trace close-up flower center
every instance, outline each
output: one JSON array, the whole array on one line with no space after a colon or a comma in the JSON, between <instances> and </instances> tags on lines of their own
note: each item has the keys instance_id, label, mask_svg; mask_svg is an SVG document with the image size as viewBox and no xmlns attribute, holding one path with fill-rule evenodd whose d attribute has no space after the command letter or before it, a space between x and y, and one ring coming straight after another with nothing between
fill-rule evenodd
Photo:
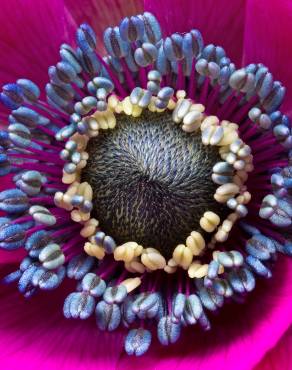
<instances>
[{"instance_id":1,"label":"close-up flower center","mask_svg":"<svg viewBox=\"0 0 292 370\"><path fill-rule=\"evenodd\" d=\"M48 68L49 81L46 85L46 102L35 83L27 79L5 84L0 95L0 100L9 110L7 130L0 131L0 174L15 184L0 193L0 211L5 211L5 217L0 217L0 248L9 251L22 248L26 254L18 269L4 277L4 283L17 282L19 291L28 299L40 290L55 290L66 278L76 280L76 288L64 298L63 313L67 319L89 319L93 314L99 331L113 331L122 326L128 330L123 347L129 355L140 356L148 350L155 330L161 345L169 345L177 341L183 328L197 324L205 331L211 328L212 313L218 311L226 301L244 302L248 293L255 289L257 278L270 278L277 253L292 255L292 246L287 236L292 223L291 186L291 156L292 138L289 118L279 111L286 90L262 64L253 64L237 69L221 46L205 45L199 31L194 29L164 37L154 14L146 13L122 19L119 26L107 28L103 34L104 47L97 48L99 41L89 24L82 24L76 31L76 48L63 43L60 48L61 61Z\"/></svg>"},{"instance_id":2,"label":"close-up flower center","mask_svg":"<svg viewBox=\"0 0 292 370\"><path fill-rule=\"evenodd\" d=\"M91 185L93 192L93 209L91 214L98 220L103 231L113 237L119 245L133 239L144 246L150 246L159 250L166 258L170 257L177 244L183 243L192 230L203 232L199 223L200 219L205 212L212 211L223 217L223 206L215 201L214 196L217 186L211 179L213 167L220 159L217 147L203 145L200 133L185 133L178 125L173 122L171 112L154 113L145 111L140 117L130 117L124 114L117 115L117 126L112 130L105 130L95 138L91 138L87 146L89 157L86 168L82 172L82 181L86 181Z\"/></svg>"}]
</instances>

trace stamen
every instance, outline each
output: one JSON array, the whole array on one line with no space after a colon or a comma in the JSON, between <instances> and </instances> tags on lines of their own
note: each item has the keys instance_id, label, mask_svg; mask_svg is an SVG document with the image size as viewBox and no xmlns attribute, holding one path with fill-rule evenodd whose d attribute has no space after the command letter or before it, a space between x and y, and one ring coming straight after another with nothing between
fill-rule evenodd
<instances>
[{"instance_id":1,"label":"stamen","mask_svg":"<svg viewBox=\"0 0 292 370\"><path fill-rule=\"evenodd\" d=\"M237 70L220 46L204 45L201 34L195 29L183 35L176 33L164 39L156 18L150 13L123 19L119 26L108 28L104 34L105 48L109 54L102 58L96 51L96 36L88 24L81 25L76 34L77 49L63 43L60 49L61 61L49 68L49 82L46 87L47 102L40 100L40 90L32 81L21 79L3 86L0 99L10 110L8 130L0 133L0 176L11 175L16 187L0 192L0 209L8 215L0 218L0 248L12 250L24 247L27 253L19 268L4 279L6 283L17 282L19 291L27 298L40 291L58 288L66 276L77 281L76 291L67 296L63 310L66 318L86 319L95 313L98 329L113 331L121 325L131 329L125 339L125 351L138 357L148 350L153 334L152 325L157 322L157 338L164 345L177 342L183 326L198 324L205 330L211 329L207 311L217 312L226 299L243 302L247 293L254 289L256 276L270 278L277 252L292 255L292 245L286 235L292 222L291 191L291 158L292 136L290 119L278 110L286 90L262 64L252 64Z\"/></svg>"}]
</instances>

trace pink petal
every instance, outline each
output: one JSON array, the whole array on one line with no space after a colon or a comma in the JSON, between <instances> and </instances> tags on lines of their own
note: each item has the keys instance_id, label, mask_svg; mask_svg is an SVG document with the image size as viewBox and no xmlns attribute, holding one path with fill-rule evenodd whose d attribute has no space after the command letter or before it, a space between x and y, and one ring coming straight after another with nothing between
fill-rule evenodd
<instances>
[{"instance_id":1,"label":"pink petal","mask_svg":"<svg viewBox=\"0 0 292 370\"><path fill-rule=\"evenodd\" d=\"M280 80L287 88L285 103L283 108L292 113L292 76L290 66L292 58L292 34L291 30L292 20L292 3L288 0L249 0L246 13L246 25L244 39L244 63L264 63L271 71L276 79Z\"/></svg>"},{"instance_id":2,"label":"pink petal","mask_svg":"<svg viewBox=\"0 0 292 370\"><path fill-rule=\"evenodd\" d=\"M250 370L255 366L268 350L272 348L287 329L291 323L292 295L291 289L292 267L292 262L284 257L276 266L273 280L261 282L256 290L249 298L247 304L243 305L231 304L224 308L217 317L212 318L213 330L205 334L195 327L184 334L179 343L171 347L153 346L148 355L142 358L129 358L123 354L118 369L142 368L167 369L182 370L188 368L195 370L208 370L212 369L221 370Z\"/></svg>"},{"instance_id":3,"label":"pink petal","mask_svg":"<svg viewBox=\"0 0 292 370\"><path fill-rule=\"evenodd\" d=\"M183 0L179 1L175 0L162 1L152 0L144 0L145 9L153 13L161 23L163 31L168 35L175 32L186 32L193 28L197 28L202 34L206 44L210 43L222 46L225 50L227 54L233 61L239 65L241 64L243 37L244 32L245 0L222 0L218 1L210 0Z\"/></svg>"},{"instance_id":4,"label":"pink petal","mask_svg":"<svg viewBox=\"0 0 292 370\"><path fill-rule=\"evenodd\" d=\"M0 22L1 26L0 41L0 85L14 80L21 77L25 77L33 80L43 86L48 81L47 70L49 66L57 61L60 43L72 40L72 21L65 10L63 0L44 0L40 1L28 0L3 0L1 3Z\"/></svg>"},{"instance_id":5,"label":"pink petal","mask_svg":"<svg viewBox=\"0 0 292 370\"><path fill-rule=\"evenodd\" d=\"M123 345L121 334L117 333L104 333L98 331L94 319L84 322L64 319L62 315L62 310L64 299L74 288L76 284L69 286L60 288L56 291L42 293L30 299L23 298L16 290L16 286L8 287L0 286L0 348L1 346L0 357L1 368L8 370L50 370L54 369L71 370L79 370L114 369L121 353ZM8 271L13 271L16 267L11 265Z\"/></svg>"},{"instance_id":6,"label":"pink petal","mask_svg":"<svg viewBox=\"0 0 292 370\"><path fill-rule=\"evenodd\" d=\"M64 0L68 11L72 16L72 17L78 25L86 22L96 31L98 41L97 46L98 50L103 50L103 31L109 26L114 26L119 25L121 19L127 16L138 14L143 12L143 0L105 0L101 1L91 0L83 0L81 6L81 2L74 0Z\"/></svg>"},{"instance_id":7,"label":"pink petal","mask_svg":"<svg viewBox=\"0 0 292 370\"><path fill-rule=\"evenodd\" d=\"M292 367L292 360L291 356L292 350L292 326L291 326L275 347L270 351L267 354L261 362L256 366L254 370L290 370Z\"/></svg>"}]
</instances>

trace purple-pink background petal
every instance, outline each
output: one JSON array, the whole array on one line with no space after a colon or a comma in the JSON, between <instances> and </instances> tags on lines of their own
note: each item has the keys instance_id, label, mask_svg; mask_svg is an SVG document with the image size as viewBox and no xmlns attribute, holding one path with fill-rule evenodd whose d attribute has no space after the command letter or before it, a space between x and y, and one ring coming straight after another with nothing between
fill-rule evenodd
<instances>
[{"instance_id":1,"label":"purple-pink background petal","mask_svg":"<svg viewBox=\"0 0 292 370\"><path fill-rule=\"evenodd\" d=\"M0 347L0 363L5 370L27 370L56 368L70 370L150 368L157 369L181 369L190 368L196 370L223 369L251 370L261 359L269 349L273 348L291 324L292 295L290 285L292 274L292 263L283 258L276 267L275 276L271 281L263 282L249 298L246 306L230 305L224 308L222 314L213 318L214 331L207 333L195 330L185 332L179 345L163 348L154 340L155 344L144 358L129 358L124 353L121 333L110 334L98 333L93 320L86 323L67 321L62 316L62 302L69 286L47 294L42 293L28 301L15 291L15 287L0 287ZM146 9L153 12L159 19L166 34L178 31L185 32L192 28L200 29L206 42L223 46L228 55L240 66L242 57L245 63L264 62L288 88L285 110L291 113L292 79L288 64L292 59L291 41L292 5L290 0L220 0L175 0L159 1L145 1ZM20 77L29 77L43 86L47 80L47 67L57 61L59 44L73 41L73 25L86 21L93 26L101 42L102 28L117 24L122 16L141 12L142 1L128 0L103 1L91 0L2 0L0 16L0 84L6 83ZM274 349L270 351L256 370L287 370L291 368L288 361L286 345L291 350L291 332L287 333ZM1 274L8 271L8 263L20 258L22 254L1 252ZM17 267L10 265L10 271Z\"/></svg>"},{"instance_id":2,"label":"purple-pink background petal","mask_svg":"<svg viewBox=\"0 0 292 370\"><path fill-rule=\"evenodd\" d=\"M274 75L275 79L279 80L287 87L287 91L283 109L292 116L292 75L291 71L292 51L292 4L291 0L248 0L246 15L246 22L244 38L244 54L243 63L263 63L269 68Z\"/></svg>"},{"instance_id":3,"label":"purple-pink background petal","mask_svg":"<svg viewBox=\"0 0 292 370\"><path fill-rule=\"evenodd\" d=\"M58 61L58 53L60 44L64 42L71 42L74 34L74 24L69 14L65 8L63 0L2 0L0 9L0 23L1 27L0 38L0 84L13 81L18 78L25 77L33 80L42 86L48 81L47 72L47 68Z\"/></svg>"},{"instance_id":4,"label":"purple-pink background petal","mask_svg":"<svg viewBox=\"0 0 292 370\"><path fill-rule=\"evenodd\" d=\"M244 31L245 9L246 0L190 0L169 0L165 1L149 0L144 0L145 9L153 13L157 17L160 22L165 35L169 35L175 32L185 32L195 28L201 31L205 43L210 43L222 46L230 58L239 66L241 63L243 40Z\"/></svg>"},{"instance_id":5,"label":"purple-pink background petal","mask_svg":"<svg viewBox=\"0 0 292 370\"><path fill-rule=\"evenodd\" d=\"M144 357L138 358L129 357L123 353L123 342L121 333L99 333L95 326L94 319L84 322L67 320L62 317L62 306L64 295L74 288L71 282L56 291L41 294L27 301L13 287L1 288L0 323L0 362L6 370L18 369L21 363L21 370L29 370L58 368L63 370L124 369L183 369L208 370L212 369L221 370L250 370L257 364L267 351L273 347L289 327L292 305L292 294L289 283L292 277L292 262L284 258L278 262L273 280L261 282L255 292L251 294L246 305L231 304L226 306L218 316L212 317L213 331L204 333L195 327L184 333L180 342L171 347L161 347L154 338L154 345ZM5 270L13 270L13 266L6 266Z\"/></svg>"},{"instance_id":6,"label":"purple-pink background petal","mask_svg":"<svg viewBox=\"0 0 292 370\"><path fill-rule=\"evenodd\" d=\"M291 370L292 368L291 347L292 349L292 326L284 335L274 348L268 352L262 361L258 365L254 370Z\"/></svg>"},{"instance_id":7,"label":"purple-pink background petal","mask_svg":"<svg viewBox=\"0 0 292 370\"><path fill-rule=\"evenodd\" d=\"M143 0L109 0L105 1L89 0L82 0L82 2L74 0L64 0L67 8L77 24L80 24L86 22L94 29L97 35L97 48L102 51L103 47L103 31L106 27L118 25L121 19L126 16L143 13Z\"/></svg>"}]
</instances>

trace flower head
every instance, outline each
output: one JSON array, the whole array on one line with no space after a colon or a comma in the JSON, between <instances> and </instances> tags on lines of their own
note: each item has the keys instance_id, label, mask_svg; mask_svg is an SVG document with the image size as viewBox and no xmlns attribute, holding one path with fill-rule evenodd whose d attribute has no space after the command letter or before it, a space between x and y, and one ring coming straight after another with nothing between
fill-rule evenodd
<instances>
[{"instance_id":1,"label":"flower head","mask_svg":"<svg viewBox=\"0 0 292 370\"><path fill-rule=\"evenodd\" d=\"M196 29L164 37L159 22L151 12L146 12L121 19L118 25L107 28L102 36L106 55L98 54L96 32L87 24L83 24L76 30L76 45L62 44L60 48L60 61L49 68L45 100L37 84L27 79L21 79L3 86L0 101L10 110L8 129L1 132L0 176L11 176L15 186L0 192L0 209L6 213L1 219L0 248L11 251L24 247L27 254L16 271L9 273L4 279L6 283L17 282L19 291L27 298L41 291L56 289L68 278L76 281L76 287L64 298L63 313L67 319L88 319L94 315L99 331L113 331L121 327L126 328L124 347L126 354L140 356L147 351L155 334L163 346L177 342L184 328L195 325L210 331L212 324L211 315L231 300L242 302L255 287L257 278L270 278L278 253L292 255L289 235L292 219L291 190L291 154L292 140L290 119L279 110L286 91L264 64L253 64L237 69L222 47L204 43L201 33Z\"/></svg>"}]
</instances>

